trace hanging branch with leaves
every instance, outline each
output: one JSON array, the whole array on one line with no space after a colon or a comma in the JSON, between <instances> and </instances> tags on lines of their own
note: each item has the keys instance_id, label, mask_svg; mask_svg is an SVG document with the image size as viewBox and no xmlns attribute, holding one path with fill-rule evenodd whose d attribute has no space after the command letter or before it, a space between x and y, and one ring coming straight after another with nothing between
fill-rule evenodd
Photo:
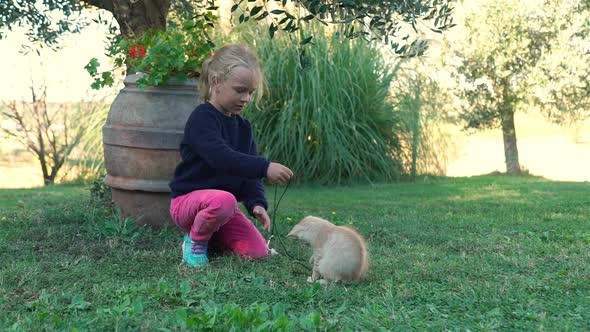
<instances>
[{"instance_id":1,"label":"hanging branch with leaves","mask_svg":"<svg viewBox=\"0 0 590 332\"><path fill-rule=\"evenodd\" d=\"M98 22L108 24L113 36L108 46L107 54L114 59L115 68L100 72L97 58L92 59L85 68L94 79L93 89L114 84L113 71L119 68L126 68L128 73L142 72L148 75L137 83L141 86L160 85L173 77L181 79L197 75L200 65L213 47L209 34L217 22L216 12L218 8L214 0L47 0L41 5L9 1L0 3L0 37L15 25L25 25L29 27L29 36L32 41L42 41L50 47L56 47L62 34L78 32L88 24L80 13L83 9L91 6L109 11L117 22L118 27L99 16ZM304 45L313 41L313 35L304 23L316 20L322 24L340 26L339 33L348 38L361 38L386 44L400 57L420 56L427 50L427 42L419 37L424 27L435 32L441 32L454 26L451 15L453 9L450 0L423 0L365 1L347 0L337 1L315 0L234 0L231 10L237 16L240 24L251 19L267 26L271 38L279 30L289 34L300 32L299 44ZM145 56L136 57L133 50L138 47L145 48Z\"/></svg>"}]
</instances>

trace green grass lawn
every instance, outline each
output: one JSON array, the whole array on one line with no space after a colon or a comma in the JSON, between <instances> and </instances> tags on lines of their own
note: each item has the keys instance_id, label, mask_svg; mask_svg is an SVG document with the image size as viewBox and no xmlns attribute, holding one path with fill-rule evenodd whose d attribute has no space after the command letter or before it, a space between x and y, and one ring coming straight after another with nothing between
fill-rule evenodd
<instances>
[{"instance_id":1,"label":"green grass lawn","mask_svg":"<svg viewBox=\"0 0 590 332\"><path fill-rule=\"evenodd\" d=\"M0 330L121 330L296 330L590 330L590 184L554 182L534 177L485 176L459 179L432 179L413 184L409 183L344 187L290 187L278 209L276 233L284 234L304 215L315 215L356 227L368 240L371 253L371 267L367 281L356 284L323 286L305 283L310 271L283 255L274 256L263 262L247 262L231 256L213 256L209 268L192 269L180 264L181 233L173 229L154 230L140 228L89 204L89 189L71 186L24 190L0 190ZM295 240L282 238L287 250L300 261L307 262L311 250ZM275 238L271 244L284 254L283 248ZM268 197L273 199L273 187L268 187Z\"/></svg>"}]
</instances>

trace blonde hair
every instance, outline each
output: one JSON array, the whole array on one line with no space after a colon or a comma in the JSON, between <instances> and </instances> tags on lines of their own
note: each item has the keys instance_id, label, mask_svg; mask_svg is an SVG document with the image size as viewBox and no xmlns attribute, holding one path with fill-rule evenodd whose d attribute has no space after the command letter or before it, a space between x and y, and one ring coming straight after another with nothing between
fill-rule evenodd
<instances>
[{"instance_id":1,"label":"blonde hair","mask_svg":"<svg viewBox=\"0 0 590 332\"><path fill-rule=\"evenodd\" d=\"M234 68L239 67L243 67L251 70L256 77L258 77L256 91L256 100L260 99L263 93L264 83L264 78L256 55L252 49L246 45L226 45L210 55L203 63L200 78L201 84L200 88L202 97L206 101L211 98L210 83L214 78L224 81L230 76Z\"/></svg>"}]
</instances>

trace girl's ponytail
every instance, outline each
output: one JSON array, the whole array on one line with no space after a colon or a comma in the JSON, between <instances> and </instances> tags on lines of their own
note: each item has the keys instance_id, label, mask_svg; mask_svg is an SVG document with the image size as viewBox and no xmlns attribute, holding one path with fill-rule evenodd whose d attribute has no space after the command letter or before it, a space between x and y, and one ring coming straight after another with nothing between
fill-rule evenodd
<instances>
[{"instance_id":1,"label":"girl's ponytail","mask_svg":"<svg viewBox=\"0 0 590 332\"><path fill-rule=\"evenodd\" d=\"M216 53L212 53L203 63L202 65L202 69L200 75L200 86L201 96L205 102L206 101L209 100L211 95L209 79L210 73L210 64L215 54Z\"/></svg>"}]
</instances>

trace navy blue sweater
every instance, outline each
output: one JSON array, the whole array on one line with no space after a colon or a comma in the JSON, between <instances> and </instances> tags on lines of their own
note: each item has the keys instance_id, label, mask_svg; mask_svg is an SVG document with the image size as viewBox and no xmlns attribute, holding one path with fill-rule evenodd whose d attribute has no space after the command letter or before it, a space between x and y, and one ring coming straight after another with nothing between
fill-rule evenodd
<instances>
[{"instance_id":1,"label":"navy blue sweater","mask_svg":"<svg viewBox=\"0 0 590 332\"><path fill-rule=\"evenodd\" d=\"M259 205L267 209L268 205L265 196L262 178L266 176L268 167L270 163L267 159L258 155L250 123L245 119L239 116L228 117L219 111L211 104L207 102L198 106L191 114L186 124L183 138L180 145L181 160L175 170L174 179L170 182L171 194L173 198L201 189L217 189L227 191L233 194L238 201L242 201L251 215L254 206Z\"/></svg>"}]
</instances>

